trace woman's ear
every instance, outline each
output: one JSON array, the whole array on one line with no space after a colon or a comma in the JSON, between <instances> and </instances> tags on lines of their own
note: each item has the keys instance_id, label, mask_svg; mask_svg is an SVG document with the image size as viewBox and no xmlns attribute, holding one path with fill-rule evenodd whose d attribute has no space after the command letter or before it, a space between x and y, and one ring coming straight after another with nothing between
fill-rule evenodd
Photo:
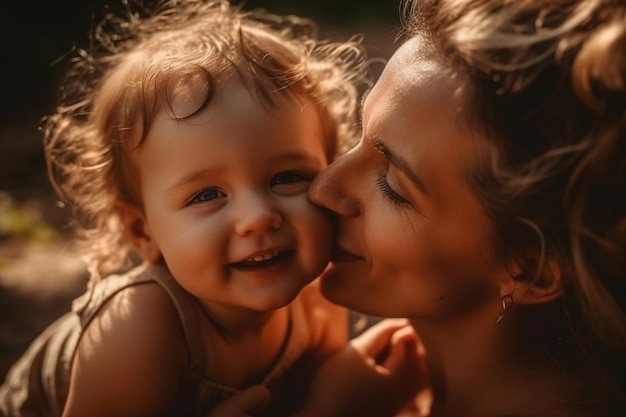
<instances>
[{"instance_id":1,"label":"woman's ear","mask_svg":"<svg viewBox=\"0 0 626 417\"><path fill-rule=\"evenodd\" d=\"M511 277L501 287L501 296L511 295L515 304L540 304L552 301L560 297L562 292L561 269L557 261L553 260L545 260L539 272L535 271L527 274L521 273L512 273ZM516 269L522 271L521 267Z\"/></svg>"},{"instance_id":2,"label":"woman's ear","mask_svg":"<svg viewBox=\"0 0 626 417\"><path fill-rule=\"evenodd\" d=\"M159 248L153 237L147 220L143 211L137 207L126 203L118 203L118 209L122 223L125 235L137 253L146 261L153 264L157 263L161 258L161 253Z\"/></svg>"}]
</instances>

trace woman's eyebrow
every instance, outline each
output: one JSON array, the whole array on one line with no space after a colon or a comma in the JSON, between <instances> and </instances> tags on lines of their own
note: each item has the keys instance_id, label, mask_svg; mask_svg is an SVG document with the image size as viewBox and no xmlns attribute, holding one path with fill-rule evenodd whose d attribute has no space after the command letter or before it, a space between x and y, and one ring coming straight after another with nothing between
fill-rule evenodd
<instances>
[{"instance_id":1,"label":"woman's eyebrow","mask_svg":"<svg viewBox=\"0 0 626 417\"><path fill-rule=\"evenodd\" d=\"M399 155L391 151L384 143L381 139L372 139L370 141L373 147L377 149L379 153L385 157L390 163L404 173L415 185L422 193L428 195L428 191L423 180L412 170L407 162Z\"/></svg>"},{"instance_id":2,"label":"woman's eyebrow","mask_svg":"<svg viewBox=\"0 0 626 417\"><path fill-rule=\"evenodd\" d=\"M362 95L360 102L358 111L361 122L363 120L363 116L362 111L363 113L363 107L366 99L369 94L372 90L373 87L370 87L366 89Z\"/></svg>"}]
</instances>

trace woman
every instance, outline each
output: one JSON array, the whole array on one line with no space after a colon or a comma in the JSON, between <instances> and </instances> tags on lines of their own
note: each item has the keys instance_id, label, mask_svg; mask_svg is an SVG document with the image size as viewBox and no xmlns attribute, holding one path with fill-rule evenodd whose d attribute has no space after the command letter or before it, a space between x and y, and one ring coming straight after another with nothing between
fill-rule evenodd
<instances>
[{"instance_id":1,"label":"woman","mask_svg":"<svg viewBox=\"0 0 626 417\"><path fill-rule=\"evenodd\" d=\"M406 390L377 395L381 389L393 390L401 373L412 365L412 408L415 415L446 416L626 416L625 386L626 370L626 301L622 295L626 282L626 2L612 0L509 0L420 0L407 5L406 40L390 60L362 107L363 135L360 144L320 174L308 192L313 202L338 214L336 248L332 264L322 278L323 292L330 300L367 314L388 317L407 317L421 341L418 347L425 355L427 373L418 362L403 366L398 359L407 356L392 327L354 343L353 349L372 360L390 340L393 361L375 364L370 375L353 367L354 355L346 354L334 359L318 376L320 383L303 415L348 415L350 408L375 411L363 415L388 415L401 403ZM418 393L425 383L432 397L425 408ZM374 408L384 400L388 410Z\"/></svg>"}]
</instances>

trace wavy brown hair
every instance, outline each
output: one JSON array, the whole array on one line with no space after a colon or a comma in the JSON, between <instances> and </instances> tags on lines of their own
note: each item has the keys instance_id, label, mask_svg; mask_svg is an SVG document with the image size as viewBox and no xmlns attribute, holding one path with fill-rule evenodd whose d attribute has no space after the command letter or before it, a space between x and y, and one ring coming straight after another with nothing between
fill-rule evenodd
<instances>
[{"instance_id":1,"label":"wavy brown hair","mask_svg":"<svg viewBox=\"0 0 626 417\"><path fill-rule=\"evenodd\" d=\"M319 39L316 25L311 21L293 16L279 16L262 10L246 11L223 0L162 0L149 10L138 4L125 2L123 13L110 13L94 28L88 48L77 50L63 86L61 102L56 112L44 121L45 152L50 178L61 200L71 208L78 240L95 279L127 267L132 251L123 234L117 206L119 202L142 206L137 191L136 169L128 162L131 149L141 146L157 112L167 105L178 119L189 117L209 105L216 89L227 79L237 76L263 105L272 106L279 97L292 100L308 96L317 105L325 124L327 157L329 161L354 142L358 133L356 115L358 90L361 83L367 81L363 49L357 37L341 43ZM181 114L174 104L181 95L190 95L195 106Z\"/></svg>"},{"instance_id":2,"label":"wavy brown hair","mask_svg":"<svg viewBox=\"0 0 626 417\"><path fill-rule=\"evenodd\" d=\"M491 141L493 151L488 162L473 170L469 180L496 228L494 246L505 262L522 261L526 267L519 279L536 279L546 260L557 261L562 278L563 292L557 310L577 344L580 354L596 366L600 389L616 387L623 402L626 389L626 257L626 2L622 0L418 0L403 3L405 13L404 34L409 37L419 35L429 40L429 45L447 58L450 75L460 80L469 123Z\"/></svg>"}]
</instances>

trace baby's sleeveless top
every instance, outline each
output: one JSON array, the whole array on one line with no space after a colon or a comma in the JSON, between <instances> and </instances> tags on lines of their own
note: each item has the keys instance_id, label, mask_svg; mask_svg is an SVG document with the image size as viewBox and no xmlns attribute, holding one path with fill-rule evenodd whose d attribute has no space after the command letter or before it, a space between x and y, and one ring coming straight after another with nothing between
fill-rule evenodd
<instances>
[{"instance_id":1,"label":"baby's sleeveless top","mask_svg":"<svg viewBox=\"0 0 626 417\"><path fill-rule=\"evenodd\" d=\"M5 382L0 388L0 416L5 417L59 417L67 397L70 365L81 334L104 304L116 294L130 287L150 283L157 283L168 293L178 312L184 331L190 364L184 375L181 394L172 416L201 416L214 405L233 394L236 390L213 382L201 373L207 360L200 333L198 320L203 313L197 300L179 286L166 269L156 266L142 265L123 275L112 275L99 282L91 293L85 294L74 301L72 311L58 319L36 338L25 353L8 372ZM306 352L311 342L310 320L299 297L290 306L290 333L280 358L264 380L264 384L271 384L278 379Z\"/></svg>"}]
</instances>

